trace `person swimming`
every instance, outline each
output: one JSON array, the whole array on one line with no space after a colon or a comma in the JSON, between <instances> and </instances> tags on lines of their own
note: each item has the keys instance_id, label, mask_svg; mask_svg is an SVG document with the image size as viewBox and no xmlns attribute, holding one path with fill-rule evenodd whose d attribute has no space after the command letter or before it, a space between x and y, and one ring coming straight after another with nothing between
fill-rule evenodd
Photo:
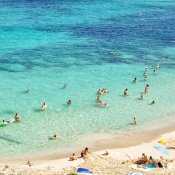
<instances>
[{"instance_id":1,"label":"person swimming","mask_svg":"<svg viewBox=\"0 0 175 175\"><path fill-rule=\"evenodd\" d=\"M158 63L157 65L156 63L155 68L159 68L160 67Z\"/></svg>"},{"instance_id":2,"label":"person swimming","mask_svg":"<svg viewBox=\"0 0 175 175\"><path fill-rule=\"evenodd\" d=\"M151 105L155 104L155 103L154 99L150 104Z\"/></svg>"},{"instance_id":3,"label":"person swimming","mask_svg":"<svg viewBox=\"0 0 175 175\"><path fill-rule=\"evenodd\" d=\"M143 100L144 99L144 95L142 94L141 93L140 100Z\"/></svg>"},{"instance_id":4,"label":"person swimming","mask_svg":"<svg viewBox=\"0 0 175 175\"><path fill-rule=\"evenodd\" d=\"M41 107L42 112L43 111L47 109L47 104L44 102Z\"/></svg>"},{"instance_id":5,"label":"person swimming","mask_svg":"<svg viewBox=\"0 0 175 175\"><path fill-rule=\"evenodd\" d=\"M31 92L31 91L30 87L29 89L28 89L24 92L29 93Z\"/></svg>"},{"instance_id":6,"label":"person swimming","mask_svg":"<svg viewBox=\"0 0 175 175\"><path fill-rule=\"evenodd\" d=\"M128 95L128 89L125 89L124 91L124 95Z\"/></svg>"},{"instance_id":7,"label":"person swimming","mask_svg":"<svg viewBox=\"0 0 175 175\"><path fill-rule=\"evenodd\" d=\"M51 138L52 140L56 140L57 139L57 135L55 133Z\"/></svg>"},{"instance_id":8,"label":"person swimming","mask_svg":"<svg viewBox=\"0 0 175 175\"><path fill-rule=\"evenodd\" d=\"M71 105L72 103L71 99L70 101L69 99L67 102L67 105Z\"/></svg>"},{"instance_id":9,"label":"person swimming","mask_svg":"<svg viewBox=\"0 0 175 175\"><path fill-rule=\"evenodd\" d=\"M66 89L67 88L67 84L64 84L63 89Z\"/></svg>"},{"instance_id":10,"label":"person swimming","mask_svg":"<svg viewBox=\"0 0 175 175\"><path fill-rule=\"evenodd\" d=\"M133 81L134 83L138 83L136 82L138 81L136 77L135 77Z\"/></svg>"},{"instance_id":11,"label":"person swimming","mask_svg":"<svg viewBox=\"0 0 175 175\"><path fill-rule=\"evenodd\" d=\"M148 77L146 75L144 78L144 81L147 81L148 79Z\"/></svg>"},{"instance_id":12,"label":"person swimming","mask_svg":"<svg viewBox=\"0 0 175 175\"><path fill-rule=\"evenodd\" d=\"M157 74L156 70L153 71L154 75L158 75Z\"/></svg>"},{"instance_id":13,"label":"person swimming","mask_svg":"<svg viewBox=\"0 0 175 175\"><path fill-rule=\"evenodd\" d=\"M145 70L146 73L148 71L148 67L146 67Z\"/></svg>"},{"instance_id":14,"label":"person swimming","mask_svg":"<svg viewBox=\"0 0 175 175\"><path fill-rule=\"evenodd\" d=\"M145 91L143 92L148 93L149 91L149 85L147 84L145 88Z\"/></svg>"},{"instance_id":15,"label":"person swimming","mask_svg":"<svg viewBox=\"0 0 175 175\"><path fill-rule=\"evenodd\" d=\"M20 122L20 117L18 113L16 113L14 117L15 121L16 122Z\"/></svg>"}]
</instances>

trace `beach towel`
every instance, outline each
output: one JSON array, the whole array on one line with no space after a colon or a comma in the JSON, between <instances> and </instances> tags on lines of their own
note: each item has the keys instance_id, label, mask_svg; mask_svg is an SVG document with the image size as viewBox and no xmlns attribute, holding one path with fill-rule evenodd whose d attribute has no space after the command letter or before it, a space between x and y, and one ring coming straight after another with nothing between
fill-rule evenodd
<instances>
[{"instance_id":1,"label":"beach towel","mask_svg":"<svg viewBox=\"0 0 175 175\"><path fill-rule=\"evenodd\" d=\"M143 168L145 167L138 167L138 165L134 164L135 165L130 165L129 167L134 169L146 172L148 172L152 170L151 168L145 168L147 167Z\"/></svg>"},{"instance_id":2,"label":"beach towel","mask_svg":"<svg viewBox=\"0 0 175 175\"><path fill-rule=\"evenodd\" d=\"M132 173L127 174L129 175L144 175L144 174L136 172Z\"/></svg>"},{"instance_id":3,"label":"beach towel","mask_svg":"<svg viewBox=\"0 0 175 175\"><path fill-rule=\"evenodd\" d=\"M85 168L78 168L77 171L77 173L84 174L92 174L94 173L89 170Z\"/></svg>"},{"instance_id":4,"label":"beach towel","mask_svg":"<svg viewBox=\"0 0 175 175\"><path fill-rule=\"evenodd\" d=\"M169 150L162 146L159 145L157 146L152 147L164 154L168 156L170 156L169 151Z\"/></svg>"}]
</instances>

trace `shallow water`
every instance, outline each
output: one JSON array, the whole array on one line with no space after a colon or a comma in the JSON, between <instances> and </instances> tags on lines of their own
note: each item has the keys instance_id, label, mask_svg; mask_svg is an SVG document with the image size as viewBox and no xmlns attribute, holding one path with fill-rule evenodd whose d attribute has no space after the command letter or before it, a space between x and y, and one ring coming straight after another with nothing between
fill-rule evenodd
<instances>
[{"instance_id":1,"label":"shallow water","mask_svg":"<svg viewBox=\"0 0 175 175\"><path fill-rule=\"evenodd\" d=\"M119 131L134 127L130 123L135 115L140 125L165 116L174 109L175 91L174 93L175 81L175 61L174 57L175 49L175 3L172 1L148 1L144 2L139 0L132 2L128 0L124 2L116 0L106 2L98 0L94 2L90 1L60 1L56 0L50 1L14 1L0 0L0 80L1 84L0 89L0 119L7 119L12 118L17 111L21 117L21 122L17 124L13 123L8 126L0 128L0 155L4 156L36 151L49 148L60 147L64 147L75 141L84 134L103 133L116 133ZM97 90L104 87L108 88L109 93L101 98L110 105L106 108L98 107L96 104ZM143 101L137 99L143 91L146 84L150 85L149 92ZM147 82L143 81L143 71L146 66L149 66L148 76L149 80ZM52 143L48 138L54 133L58 133L60 138ZM41 104L45 101L48 105L48 110L43 112L39 111ZM157 76L152 75L155 63L160 63ZM124 98L123 93L124 88L129 88L129 95ZM70 107L65 104L68 98L74 102ZM131 83L135 76L140 81L135 84ZM32 89L31 94L24 93L28 88ZM154 106L148 104L153 100L157 101ZM68 85L66 89L61 89L66 82ZM165 55L169 58L164 59Z\"/></svg>"}]
</instances>

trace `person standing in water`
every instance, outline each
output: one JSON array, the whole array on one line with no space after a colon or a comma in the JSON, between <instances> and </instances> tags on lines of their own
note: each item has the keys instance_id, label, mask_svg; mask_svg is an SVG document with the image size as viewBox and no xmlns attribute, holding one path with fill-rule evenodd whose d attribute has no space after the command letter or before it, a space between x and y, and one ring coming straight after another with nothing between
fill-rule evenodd
<instances>
[{"instance_id":1,"label":"person standing in water","mask_svg":"<svg viewBox=\"0 0 175 175\"><path fill-rule=\"evenodd\" d=\"M47 109L47 104L44 102L41 107L42 112L43 111Z\"/></svg>"},{"instance_id":2,"label":"person standing in water","mask_svg":"<svg viewBox=\"0 0 175 175\"><path fill-rule=\"evenodd\" d=\"M133 81L134 83L138 83L136 82L138 81L136 77L135 77Z\"/></svg>"},{"instance_id":3,"label":"person standing in water","mask_svg":"<svg viewBox=\"0 0 175 175\"><path fill-rule=\"evenodd\" d=\"M136 118L134 116L133 122L134 120L133 124L136 125L137 125Z\"/></svg>"},{"instance_id":4,"label":"person standing in water","mask_svg":"<svg viewBox=\"0 0 175 175\"><path fill-rule=\"evenodd\" d=\"M128 89L125 89L124 91L124 95L128 95Z\"/></svg>"},{"instance_id":5,"label":"person standing in water","mask_svg":"<svg viewBox=\"0 0 175 175\"><path fill-rule=\"evenodd\" d=\"M157 74L156 70L153 71L154 75L158 75Z\"/></svg>"},{"instance_id":6,"label":"person standing in water","mask_svg":"<svg viewBox=\"0 0 175 175\"><path fill-rule=\"evenodd\" d=\"M20 122L20 117L18 113L16 113L14 117L14 118L16 122Z\"/></svg>"},{"instance_id":7,"label":"person standing in water","mask_svg":"<svg viewBox=\"0 0 175 175\"><path fill-rule=\"evenodd\" d=\"M148 93L149 91L149 85L147 84L145 88L145 91L143 92Z\"/></svg>"},{"instance_id":8,"label":"person standing in water","mask_svg":"<svg viewBox=\"0 0 175 175\"><path fill-rule=\"evenodd\" d=\"M69 99L67 102L67 105L71 105L72 103L71 99L70 101Z\"/></svg>"}]
</instances>

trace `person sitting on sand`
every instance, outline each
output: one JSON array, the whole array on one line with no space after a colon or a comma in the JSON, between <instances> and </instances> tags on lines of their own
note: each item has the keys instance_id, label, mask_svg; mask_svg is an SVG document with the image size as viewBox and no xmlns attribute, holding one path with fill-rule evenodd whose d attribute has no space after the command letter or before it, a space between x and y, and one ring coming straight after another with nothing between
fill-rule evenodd
<instances>
[{"instance_id":1,"label":"person sitting on sand","mask_svg":"<svg viewBox=\"0 0 175 175\"><path fill-rule=\"evenodd\" d=\"M69 99L67 102L67 105L71 105L72 103L71 99L70 101Z\"/></svg>"},{"instance_id":2,"label":"person sitting on sand","mask_svg":"<svg viewBox=\"0 0 175 175\"><path fill-rule=\"evenodd\" d=\"M145 88L145 91L143 92L148 93L149 91L149 85L147 84Z\"/></svg>"},{"instance_id":3,"label":"person sitting on sand","mask_svg":"<svg viewBox=\"0 0 175 175\"><path fill-rule=\"evenodd\" d=\"M151 164L157 167L157 163L155 159L154 160L152 156L150 156L146 163L147 164Z\"/></svg>"},{"instance_id":4,"label":"person sitting on sand","mask_svg":"<svg viewBox=\"0 0 175 175\"><path fill-rule=\"evenodd\" d=\"M150 104L151 105L155 104L155 103L154 99Z\"/></svg>"},{"instance_id":5,"label":"person sitting on sand","mask_svg":"<svg viewBox=\"0 0 175 175\"><path fill-rule=\"evenodd\" d=\"M133 163L137 164L145 164L148 160L147 156L143 153L141 158L137 158L139 159Z\"/></svg>"},{"instance_id":6,"label":"person sitting on sand","mask_svg":"<svg viewBox=\"0 0 175 175\"><path fill-rule=\"evenodd\" d=\"M19 122L20 121L20 117L18 113L16 113L14 117L15 121L15 122Z\"/></svg>"},{"instance_id":7,"label":"person sitting on sand","mask_svg":"<svg viewBox=\"0 0 175 175\"><path fill-rule=\"evenodd\" d=\"M106 150L103 151L105 152L101 155L106 156L110 155L108 154L110 153Z\"/></svg>"},{"instance_id":8,"label":"person sitting on sand","mask_svg":"<svg viewBox=\"0 0 175 175\"><path fill-rule=\"evenodd\" d=\"M56 140L57 139L57 135L55 133L51 138L52 140Z\"/></svg>"},{"instance_id":9,"label":"person sitting on sand","mask_svg":"<svg viewBox=\"0 0 175 175\"><path fill-rule=\"evenodd\" d=\"M135 77L133 81L135 83L137 83L137 78Z\"/></svg>"},{"instance_id":10,"label":"person sitting on sand","mask_svg":"<svg viewBox=\"0 0 175 175\"><path fill-rule=\"evenodd\" d=\"M124 95L128 95L128 89L125 89L124 91Z\"/></svg>"},{"instance_id":11,"label":"person sitting on sand","mask_svg":"<svg viewBox=\"0 0 175 175\"><path fill-rule=\"evenodd\" d=\"M32 166L32 164L30 160L28 160L26 164L27 165Z\"/></svg>"},{"instance_id":12,"label":"person sitting on sand","mask_svg":"<svg viewBox=\"0 0 175 175\"><path fill-rule=\"evenodd\" d=\"M76 157L75 153L73 153L69 160L70 161L78 160L77 159L77 155Z\"/></svg>"},{"instance_id":13,"label":"person sitting on sand","mask_svg":"<svg viewBox=\"0 0 175 175\"><path fill-rule=\"evenodd\" d=\"M82 149L81 156L82 158L83 156L83 158L88 155L92 153L89 152L89 148L86 147L83 151Z\"/></svg>"},{"instance_id":14,"label":"person sitting on sand","mask_svg":"<svg viewBox=\"0 0 175 175\"><path fill-rule=\"evenodd\" d=\"M47 109L47 104L44 102L41 107L42 112L43 111Z\"/></svg>"}]
</instances>

